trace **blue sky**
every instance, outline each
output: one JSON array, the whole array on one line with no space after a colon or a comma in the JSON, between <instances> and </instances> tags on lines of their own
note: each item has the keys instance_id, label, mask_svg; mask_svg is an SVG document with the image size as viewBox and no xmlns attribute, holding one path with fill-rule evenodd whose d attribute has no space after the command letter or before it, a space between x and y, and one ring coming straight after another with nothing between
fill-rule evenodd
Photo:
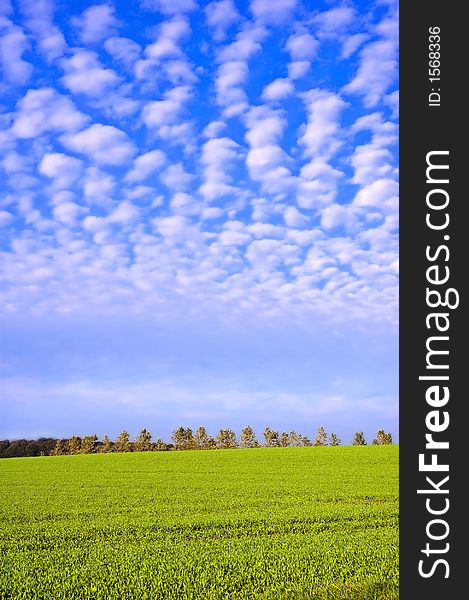
<instances>
[{"instance_id":1,"label":"blue sky","mask_svg":"<svg viewBox=\"0 0 469 600\"><path fill-rule=\"evenodd\" d=\"M397 308L398 296L398 19L396 2L323 2L307 0L213 0L140 0L99 3L44 0L0 1L0 438L118 434L124 427L134 435L144 426L167 440L175 427L205 425L214 434L219 427L297 429L312 436L320 424L349 442L357 429L371 437L379 426L398 434Z\"/></svg>"}]
</instances>

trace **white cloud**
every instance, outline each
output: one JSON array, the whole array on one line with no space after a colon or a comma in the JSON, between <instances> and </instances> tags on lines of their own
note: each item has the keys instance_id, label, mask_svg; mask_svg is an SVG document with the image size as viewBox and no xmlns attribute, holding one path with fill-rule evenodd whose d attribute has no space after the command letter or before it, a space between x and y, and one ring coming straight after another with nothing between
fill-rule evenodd
<instances>
[{"instance_id":1,"label":"white cloud","mask_svg":"<svg viewBox=\"0 0 469 600\"><path fill-rule=\"evenodd\" d=\"M270 100L275 101L284 99L290 96L294 93L294 87L289 79L284 79L280 78L273 81L265 87L262 93L262 98L266 100Z\"/></svg>"},{"instance_id":2,"label":"white cloud","mask_svg":"<svg viewBox=\"0 0 469 600\"><path fill-rule=\"evenodd\" d=\"M3 210L0 209L0 226L5 226L12 222L14 219L14 217L10 212Z\"/></svg>"},{"instance_id":3,"label":"white cloud","mask_svg":"<svg viewBox=\"0 0 469 600\"><path fill-rule=\"evenodd\" d=\"M290 171L285 165L288 160L288 156L278 143L286 125L285 119L279 111L274 111L264 106L252 107L246 117L247 131L245 137L251 147L247 155L246 162L251 179L260 182L264 191L271 193L282 193L292 188L296 182Z\"/></svg>"},{"instance_id":4,"label":"white cloud","mask_svg":"<svg viewBox=\"0 0 469 600\"><path fill-rule=\"evenodd\" d=\"M134 99L130 96L136 97L132 92L131 86L123 85L109 90L102 96L90 98L90 104L93 109L102 111L103 115L110 120L125 120L136 113L141 109L142 103L139 99Z\"/></svg>"},{"instance_id":5,"label":"white cloud","mask_svg":"<svg viewBox=\"0 0 469 600\"><path fill-rule=\"evenodd\" d=\"M340 135L341 135L340 118L342 112L348 104L337 94L320 89L313 89L301 95L308 111L308 120L304 132L299 141L305 146L305 154L308 156L314 156L318 154L325 155L330 155L334 153L341 144Z\"/></svg>"},{"instance_id":6,"label":"white cloud","mask_svg":"<svg viewBox=\"0 0 469 600\"><path fill-rule=\"evenodd\" d=\"M175 244L179 242L183 242L189 239L200 239L200 235L191 224L189 219L182 215L174 215L168 217L154 218L152 222L155 229L162 236L171 244Z\"/></svg>"},{"instance_id":7,"label":"white cloud","mask_svg":"<svg viewBox=\"0 0 469 600\"><path fill-rule=\"evenodd\" d=\"M61 190L54 193L49 202L51 206L55 206L61 203L70 202L74 202L76 198L76 194L68 190Z\"/></svg>"},{"instance_id":8,"label":"white cloud","mask_svg":"<svg viewBox=\"0 0 469 600\"><path fill-rule=\"evenodd\" d=\"M399 90L395 90L394 92L385 96L384 101L391 109L393 118L398 119L399 117Z\"/></svg>"},{"instance_id":9,"label":"white cloud","mask_svg":"<svg viewBox=\"0 0 469 600\"><path fill-rule=\"evenodd\" d=\"M1 165L5 172L10 173L23 172L21 171L27 170L27 160L25 156L21 156L15 151L9 151L1 161Z\"/></svg>"},{"instance_id":10,"label":"white cloud","mask_svg":"<svg viewBox=\"0 0 469 600\"><path fill-rule=\"evenodd\" d=\"M243 232L237 231L227 230L219 234L218 239L220 243L224 246L238 246L247 244L251 240L251 236Z\"/></svg>"},{"instance_id":11,"label":"white cloud","mask_svg":"<svg viewBox=\"0 0 469 600\"><path fill-rule=\"evenodd\" d=\"M62 65L66 73L61 80L65 86L74 93L87 95L93 97L101 97L122 80L112 69L104 68L99 61L97 54L93 52L83 50L76 52L72 58L63 60Z\"/></svg>"},{"instance_id":12,"label":"white cloud","mask_svg":"<svg viewBox=\"0 0 469 600\"><path fill-rule=\"evenodd\" d=\"M341 58L346 59L353 55L369 38L369 34L363 33L358 33L350 36L345 39L342 46Z\"/></svg>"},{"instance_id":13,"label":"white cloud","mask_svg":"<svg viewBox=\"0 0 469 600\"><path fill-rule=\"evenodd\" d=\"M352 130L354 133L362 131L371 131L372 135L372 144L379 146L390 146L398 142L398 125L394 122L384 120L382 113L375 112L373 113L369 113L358 118L352 126Z\"/></svg>"},{"instance_id":14,"label":"white cloud","mask_svg":"<svg viewBox=\"0 0 469 600\"><path fill-rule=\"evenodd\" d=\"M223 137L210 139L202 146L202 151L201 162L204 166L204 177L205 181L199 189L200 192L206 199L211 200L235 192L236 188L230 185L231 179L228 173L234 162L238 157L238 153L239 145L230 138Z\"/></svg>"},{"instance_id":15,"label":"white cloud","mask_svg":"<svg viewBox=\"0 0 469 600\"><path fill-rule=\"evenodd\" d=\"M286 206L284 213L284 219L287 226L290 227L300 228L306 226L308 223L309 219L303 214L294 206Z\"/></svg>"},{"instance_id":16,"label":"white cloud","mask_svg":"<svg viewBox=\"0 0 469 600\"><path fill-rule=\"evenodd\" d=\"M83 221L83 228L87 231L95 233L105 230L107 227L107 220L103 217L99 217L92 215L86 217Z\"/></svg>"},{"instance_id":17,"label":"white cloud","mask_svg":"<svg viewBox=\"0 0 469 600\"><path fill-rule=\"evenodd\" d=\"M86 44L99 42L106 38L115 34L117 29L121 24L114 15L115 10L114 7L108 4L102 4L89 7L78 17L72 17L71 22L74 27L78 29L80 40Z\"/></svg>"},{"instance_id":18,"label":"white cloud","mask_svg":"<svg viewBox=\"0 0 469 600\"><path fill-rule=\"evenodd\" d=\"M83 189L85 198L89 204L94 204L104 206L109 205L112 199L116 185L114 178L109 174L105 173L96 167L89 167L86 171L86 175L83 182Z\"/></svg>"},{"instance_id":19,"label":"white cloud","mask_svg":"<svg viewBox=\"0 0 469 600\"><path fill-rule=\"evenodd\" d=\"M63 202L54 207L53 212L54 218L58 221L70 227L76 226L80 217L86 213L86 209L83 207L73 202Z\"/></svg>"},{"instance_id":20,"label":"white cloud","mask_svg":"<svg viewBox=\"0 0 469 600\"><path fill-rule=\"evenodd\" d=\"M126 225L136 222L140 217L140 212L138 208L132 203L126 200L122 202L111 212L107 218L107 222L115 224Z\"/></svg>"},{"instance_id":21,"label":"white cloud","mask_svg":"<svg viewBox=\"0 0 469 600\"><path fill-rule=\"evenodd\" d=\"M218 41L223 40L226 36L226 30L232 25L240 20L240 16L234 4L233 0L217 0L209 3L204 9L208 25L213 31L213 38Z\"/></svg>"},{"instance_id":22,"label":"white cloud","mask_svg":"<svg viewBox=\"0 0 469 600\"><path fill-rule=\"evenodd\" d=\"M363 96L365 106L370 107L376 106L383 98L388 91L392 84L396 82L398 75L398 20L385 18L377 27L377 31L382 34L382 38L378 41L367 44L360 53L360 65L354 78L343 88L345 92Z\"/></svg>"},{"instance_id":23,"label":"white cloud","mask_svg":"<svg viewBox=\"0 0 469 600\"><path fill-rule=\"evenodd\" d=\"M138 61L141 55L141 46L134 41L128 38L115 36L109 38L103 43L106 50L114 59L122 64L129 69Z\"/></svg>"},{"instance_id":24,"label":"white cloud","mask_svg":"<svg viewBox=\"0 0 469 600\"><path fill-rule=\"evenodd\" d=\"M363 95L366 107L372 107L377 105L397 77L397 68L396 45L391 41L381 41L367 45L361 53L361 64L355 77L344 88L344 92Z\"/></svg>"},{"instance_id":25,"label":"white cloud","mask_svg":"<svg viewBox=\"0 0 469 600\"><path fill-rule=\"evenodd\" d=\"M158 135L166 142L174 146L181 145L185 155L188 155L197 150L197 137L192 121L187 121L168 125L162 125L158 130Z\"/></svg>"},{"instance_id":26,"label":"white cloud","mask_svg":"<svg viewBox=\"0 0 469 600\"><path fill-rule=\"evenodd\" d=\"M176 191L185 191L191 183L194 177L190 173L186 172L182 164L180 163L171 165L162 172L160 179L169 189Z\"/></svg>"},{"instance_id":27,"label":"white cloud","mask_svg":"<svg viewBox=\"0 0 469 600\"><path fill-rule=\"evenodd\" d=\"M191 216L199 214L201 208L199 203L197 203L191 195L184 192L176 192L172 197L170 201L170 208L173 213L182 215Z\"/></svg>"},{"instance_id":28,"label":"white cloud","mask_svg":"<svg viewBox=\"0 0 469 600\"><path fill-rule=\"evenodd\" d=\"M255 269L262 271L269 271L283 264L297 264L299 251L297 246L273 239L254 240L247 249L246 256Z\"/></svg>"},{"instance_id":29,"label":"white cloud","mask_svg":"<svg viewBox=\"0 0 469 600\"><path fill-rule=\"evenodd\" d=\"M125 175L125 180L129 182L138 182L142 181L159 169L166 162L166 156L161 150L155 149L137 157L134 161L132 169Z\"/></svg>"},{"instance_id":30,"label":"white cloud","mask_svg":"<svg viewBox=\"0 0 469 600\"><path fill-rule=\"evenodd\" d=\"M248 106L247 96L241 85L246 82L248 75L248 65L243 61L230 61L220 65L215 84L218 104L225 108L225 115L228 117L244 112Z\"/></svg>"},{"instance_id":31,"label":"white cloud","mask_svg":"<svg viewBox=\"0 0 469 600\"><path fill-rule=\"evenodd\" d=\"M217 58L220 63L231 61L247 61L260 51L262 47L261 42L266 37L267 33L264 27L248 25L244 26L242 30L237 34L234 41L223 47L219 50Z\"/></svg>"},{"instance_id":32,"label":"white cloud","mask_svg":"<svg viewBox=\"0 0 469 600\"><path fill-rule=\"evenodd\" d=\"M203 133L204 137L209 138L214 138L219 136L224 129L226 129L227 125L224 121L213 121L204 128Z\"/></svg>"},{"instance_id":33,"label":"white cloud","mask_svg":"<svg viewBox=\"0 0 469 600\"><path fill-rule=\"evenodd\" d=\"M202 210L201 217L201 221L206 220L218 219L219 218L224 214L224 212L221 208L217 207L207 207Z\"/></svg>"},{"instance_id":34,"label":"white cloud","mask_svg":"<svg viewBox=\"0 0 469 600\"><path fill-rule=\"evenodd\" d=\"M28 83L33 71L33 65L24 60L22 56L30 47L29 41L22 29L14 25L6 19L0 17L0 63L6 81L15 84L22 85Z\"/></svg>"},{"instance_id":35,"label":"white cloud","mask_svg":"<svg viewBox=\"0 0 469 600\"><path fill-rule=\"evenodd\" d=\"M345 206L335 203L322 209L321 214L321 227L327 230L346 225L354 220L353 208L348 205Z\"/></svg>"},{"instance_id":36,"label":"white cloud","mask_svg":"<svg viewBox=\"0 0 469 600\"><path fill-rule=\"evenodd\" d=\"M20 0L21 11L26 15L26 27L31 31L38 41L39 49L45 56L47 61L50 62L62 56L67 49L67 45L62 33L53 23L53 13L54 5L51 0Z\"/></svg>"},{"instance_id":37,"label":"white cloud","mask_svg":"<svg viewBox=\"0 0 469 600\"><path fill-rule=\"evenodd\" d=\"M300 207L307 208L317 208L331 203L336 197L338 184L339 180L343 177L343 173L320 157L316 157L300 169L300 179L298 191L298 203Z\"/></svg>"},{"instance_id":38,"label":"white cloud","mask_svg":"<svg viewBox=\"0 0 469 600\"><path fill-rule=\"evenodd\" d=\"M302 34L296 34L289 37L286 44L286 48L294 61L301 61L306 60L311 61L317 54L319 47L319 42L310 34L304 33Z\"/></svg>"},{"instance_id":39,"label":"white cloud","mask_svg":"<svg viewBox=\"0 0 469 600\"><path fill-rule=\"evenodd\" d=\"M265 28L248 24L237 34L234 42L225 46L218 52L217 59L220 65L216 75L215 84L218 104L224 108L223 114L226 118L242 114L248 107L248 100L247 95L242 86L246 81L249 73L248 60L262 49L261 42L267 34Z\"/></svg>"},{"instance_id":40,"label":"white cloud","mask_svg":"<svg viewBox=\"0 0 469 600\"><path fill-rule=\"evenodd\" d=\"M346 28L351 24L355 17L355 11L352 7L342 6L318 13L313 19L313 21L317 27L317 33L319 37L330 38L338 37L342 36Z\"/></svg>"},{"instance_id":41,"label":"white cloud","mask_svg":"<svg viewBox=\"0 0 469 600\"><path fill-rule=\"evenodd\" d=\"M297 0L251 0L251 11L256 19L263 23L279 25L285 24L289 19L296 8Z\"/></svg>"},{"instance_id":42,"label":"white cloud","mask_svg":"<svg viewBox=\"0 0 469 600\"><path fill-rule=\"evenodd\" d=\"M247 128L246 139L252 147L257 147L274 143L281 137L287 124L284 115L281 111L275 110L263 106L251 107L246 119Z\"/></svg>"},{"instance_id":43,"label":"white cloud","mask_svg":"<svg viewBox=\"0 0 469 600\"><path fill-rule=\"evenodd\" d=\"M161 12L166 15L176 14L190 12L197 8L197 2L194 0L141 0L142 7L149 10Z\"/></svg>"},{"instance_id":44,"label":"white cloud","mask_svg":"<svg viewBox=\"0 0 469 600\"><path fill-rule=\"evenodd\" d=\"M387 149L374 144L368 144L357 146L351 158L351 162L355 171L352 182L359 184L368 184L377 179L391 174L394 168L392 163L393 159L391 152Z\"/></svg>"},{"instance_id":45,"label":"white cloud","mask_svg":"<svg viewBox=\"0 0 469 600\"><path fill-rule=\"evenodd\" d=\"M46 153L39 164L39 172L54 180L54 186L57 188L67 188L72 184L80 177L82 170L82 161L76 158L60 153Z\"/></svg>"},{"instance_id":46,"label":"white cloud","mask_svg":"<svg viewBox=\"0 0 469 600\"><path fill-rule=\"evenodd\" d=\"M18 103L11 132L18 138L34 138L48 131L63 132L72 132L84 126L91 119L77 110L72 102L68 97L59 95L53 88L30 89Z\"/></svg>"},{"instance_id":47,"label":"white cloud","mask_svg":"<svg viewBox=\"0 0 469 600\"><path fill-rule=\"evenodd\" d=\"M179 120L185 104L191 98L191 88L188 86L178 86L164 93L165 99L147 103L144 107L142 113L142 118L145 124L149 128L158 128L164 125L171 125Z\"/></svg>"},{"instance_id":48,"label":"white cloud","mask_svg":"<svg viewBox=\"0 0 469 600\"><path fill-rule=\"evenodd\" d=\"M288 74L289 78L295 80L304 77L311 67L311 63L308 61L294 61L288 64Z\"/></svg>"},{"instance_id":49,"label":"white cloud","mask_svg":"<svg viewBox=\"0 0 469 600\"><path fill-rule=\"evenodd\" d=\"M195 83L197 81L197 77L193 71L191 65L185 60L171 60L164 63L162 67L167 79L174 85L189 84Z\"/></svg>"},{"instance_id":50,"label":"white cloud","mask_svg":"<svg viewBox=\"0 0 469 600\"><path fill-rule=\"evenodd\" d=\"M179 45L181 41L189 36L191 31L187 18L179 15L174 17L172 20L163 22L159 29L158 39L153 43L149 45L145 48L145 53L148 58L158 61L172 57L178 57L182 55L182 51Z\"/></svg>"},{"instance_id":51,"label":"white cloud","mask_svg":"<svg viewBox=\"0 0 469 600\"><path fill-rule=\"evenodd\" d=\"M88 156L94 161L99 164L118 165L126 163L136 152L136 148L125 133L113 126L98 124L93 124L88 128L76 134L68 134L61 136L60 140L66 147L76 152L84 154Z\"/></svg>"},{"instance_id":52,"label":"white cloud","mask_svg":"<svg viewBox=\"0 0 469 600\"><path fill-rule=\"evenodd\" d=\"M356 195L353 202L356 206L363 207L376 207L380 209L384 212L394 212L397 208L399 186L397 182L388 178L381 178L368 185L362 187Z\"/></svg>"}]
</instances>

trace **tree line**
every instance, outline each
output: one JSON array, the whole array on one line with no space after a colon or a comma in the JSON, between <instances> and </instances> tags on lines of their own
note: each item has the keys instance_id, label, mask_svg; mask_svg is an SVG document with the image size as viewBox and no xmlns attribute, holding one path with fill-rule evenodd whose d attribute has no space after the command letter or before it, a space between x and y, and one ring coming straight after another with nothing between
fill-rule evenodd
<instances>
[{"instance_id":1,"label":"tree line","mask_svg":"<svg viewBox=\"0 0 469 600\"><path fill-rule=\"evenodd\" d=\"M97 435L75 436L66 439L42 438L35 440L0 440L0 458L35 456L49 456L100 453L187 450L232 449L239 448L276 447L309 446L341 446L341 439L333 432L329 436L323 426L319 427L313 440L293 430L280 432L267 427L263 430L263 439L260 443L251 425L244 427L238 437L232 429L220 429L215 437L207 433L206 428L200 425L194 432L188 427L180 427L173 431L170 444L158 437L154 442L151 432L144 428L135 439L131 440L128 432L124 430L113 441L106 435L99 441ZM385 445L393 443L391 434L380 428L372 441L372 445ZM368 445L363 432L356 432L351 443L355 445Z\"/></svg>"}]
</instances>

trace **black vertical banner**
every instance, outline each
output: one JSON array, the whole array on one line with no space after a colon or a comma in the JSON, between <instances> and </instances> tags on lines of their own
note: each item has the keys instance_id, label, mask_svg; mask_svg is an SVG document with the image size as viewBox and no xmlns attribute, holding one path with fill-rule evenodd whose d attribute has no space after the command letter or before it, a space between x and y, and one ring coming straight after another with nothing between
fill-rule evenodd
<instances>
[{"instance_id":1,"label":"black vertical banner","mask_svg":"<svg viewBox=\"0 0 469 600\"><path fill-rule=\"evenodd\" d=\"M465 419L467 396L464 392L463 377L468 368L463 362L467 355L464 320L467 316L464 274L467 253L465 242L469 235L465 221L467 196L461 185L466 153L462 141L467 129L467 118L462 109L463 89L467 77L464 23L461 4L430 0L424 3L401 3L400 26L400 214L401 229L400 246L401 265L400 300L400 600L423 598L427 600L460 597L466 581L465 553L466 523L462 516L467 503L463 490L467 469L461 469L467 450Z\"/></svg>"}]
</instances>

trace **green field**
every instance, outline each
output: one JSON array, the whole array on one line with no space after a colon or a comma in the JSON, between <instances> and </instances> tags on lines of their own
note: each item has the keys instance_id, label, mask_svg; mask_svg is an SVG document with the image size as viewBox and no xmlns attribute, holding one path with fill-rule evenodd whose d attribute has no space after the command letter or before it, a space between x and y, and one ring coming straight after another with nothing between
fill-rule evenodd
<instances>
[{"instance_id":1,"label":"green field","mask_svg":"<svg viewBox=\"0 0 469 600\"><path fill-rule=\"evenodd\" d=\"M267 599L398 599L398 446L361 446L357 447L312 447L87 455L7 459L0 460L1 519L0 528L0 599L48 600Z\"/></svg>"}]
</instances>

